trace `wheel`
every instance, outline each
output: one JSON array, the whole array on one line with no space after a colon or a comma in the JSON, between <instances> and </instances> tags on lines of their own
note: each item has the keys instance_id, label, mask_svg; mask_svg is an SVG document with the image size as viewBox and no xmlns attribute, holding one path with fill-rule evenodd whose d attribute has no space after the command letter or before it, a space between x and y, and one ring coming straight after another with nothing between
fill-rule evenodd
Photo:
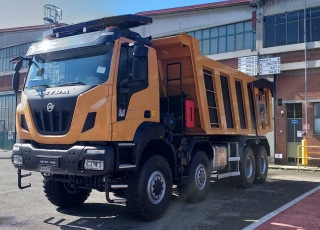
<instances>
[{"instance_id":1,"label":"wheel","mask_svg":"<svg viewBox=\"0 0 320 230\"><path fill-rule=\"evenodd\" d=\"M155 220L161 217L166 211L170 203L172 194L172 176L170 167L166 159L161 156L156 155L149 158L143 166L138 172L133 174L129 181L129 185L127 191L127 207L132 214L134 216L139 219L144 220L150 221Z\"/></svg>"},{"instance_id":2,"label":"wheel","mask_svg":"<svg viewBox=\"0 0 320 230\"><path fill-rule=\"evenodd\" d=\"M249 188L252 187L253 181L254 183L256 167L255 166L255 158L252 149L249 147L247 147L244 152L240 164L240 176L235 178L237 178L237 180L234 186L239 187L245 188Z\"/></svg>"},{"instance_id":3,"label":"wheel","mask_svg":"<svg viewBox=\"0 0 320 230\"><path fill-rule=\"evenodd\" d=\"M74 189L69 185L66 183L61 182L57 181L52 181L49 177L45 177L43 181L43 186L46 196L51 203L59 207L64 208L69 208L78 206L85 202L85 201L89 196L92 190L88 189Z\"/></svg>"},{"instance_id":4,"label":"wheel","mask_svg":"<svg viewBox=\"0 0 320 230\"><path fill-rule=\"evenodd\" d=\"M268 158L266 149L262 146L260 148L256 158L256 170L254 183L264 183L266 180L268 172Z\"/></svg>"},{"instance_id":5,"label":"wheel","mask_svg":"<svg viewBox=\"0 0 320 230\"><path fill-rule=\"evenodd\" d=\"M191 162L190 168L189 179L189 184L185 185L179 185L178 188L179 196L189 202L193 203L200 202L204 200L209 190L211 174L210 169L210 165L208 157L203 151L197 151L193 158Z\"/></svg>"}]
</instances>

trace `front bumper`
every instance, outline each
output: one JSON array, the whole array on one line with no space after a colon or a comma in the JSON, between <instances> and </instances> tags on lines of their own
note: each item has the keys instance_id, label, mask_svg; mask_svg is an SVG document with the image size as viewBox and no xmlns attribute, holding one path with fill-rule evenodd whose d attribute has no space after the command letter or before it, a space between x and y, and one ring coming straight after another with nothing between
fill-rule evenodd
<instances>
[{"instance_id":1,"label":"front bumper","mask_svg":"<svg viewBox=\"0 0 320 230\"><path fill-rule=\"evenodd\" d=\"M66 150L50 149L38 149L33 146L34 145L23 143L24 144L16 143L12 151L12 162L15 167L19 169L30 171L37 171L47 173L57 174L64 175L91 176L100 176L111 175L114 171L115 160L114 154L114 150L112 146L82 146L76 145L71 148ZM84 163L86 159L89 160L97 160L104 161L104 170L92 170L84 169ZM87 151L88 149L104 150L104 154L88 154ZM15 164L13 160L15 155L22 155L22 164Z\"/></svg>"}]
</instances>

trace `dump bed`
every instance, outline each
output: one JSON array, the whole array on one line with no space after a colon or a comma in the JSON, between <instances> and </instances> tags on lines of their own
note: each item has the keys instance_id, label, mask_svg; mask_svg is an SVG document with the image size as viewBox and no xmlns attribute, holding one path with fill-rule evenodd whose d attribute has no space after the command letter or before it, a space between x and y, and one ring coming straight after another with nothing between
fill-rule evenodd
<instances>
[{"instance_id":1,"label":"dump bed","mask_svg":"<svg viewBox=\"0 0 320 230\"><path fill-rule=\"evenodd\" d=\"M272 91L262 84L257 87L250 84L258 79L257 78L249 76L236 70L204 56L200 52L198 40L186 34L182 34L177 36L162 38L153 40L152 45L156 50L157 54L160 79L160 98L169 97L182 94L186 100L190 100L194 102L194 115L195 127L186 129L186 134L222 134L243 135L256 134L263 135L272 130L273 125L272 116Z\"/></svg>"}]
</instances>

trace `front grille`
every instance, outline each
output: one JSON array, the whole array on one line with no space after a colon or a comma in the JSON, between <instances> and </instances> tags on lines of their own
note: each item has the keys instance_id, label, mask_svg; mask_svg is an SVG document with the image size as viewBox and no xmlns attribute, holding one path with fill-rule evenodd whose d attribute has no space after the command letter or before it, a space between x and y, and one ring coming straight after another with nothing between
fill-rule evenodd
<instances>
[{"instance_id":1,"label":"front grille","mask_svg":"<svg viewBox=\"0 0 320 230\"><path fill-rule=\"evenodd\" d=\"M71 124L72 114L71 109L62 108L64 109L55 108L54 111L50 112L43 108L33 108L32 111L37 130L40 134L49 135L62 135L67 133L69 129Z\"/></svg>"}]
</instances>

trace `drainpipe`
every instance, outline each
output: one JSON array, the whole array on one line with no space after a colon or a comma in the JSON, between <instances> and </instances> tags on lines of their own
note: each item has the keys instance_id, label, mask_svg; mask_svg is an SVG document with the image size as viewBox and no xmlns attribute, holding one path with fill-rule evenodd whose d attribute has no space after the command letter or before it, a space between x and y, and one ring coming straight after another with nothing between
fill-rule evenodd
<instances>
[{"instance_id":1,"label":"drainpipe","mask_svg":"<svg viewBox=\"0 0 320 230\"><path fill-rule=\"evenodd\" d=\"M307 134L308 130L308 120L307 103L307 57L306 53L307 51L306 34L306 0L305 0L304 11L304 44L305 48L304 52L305 64L305 79L304 77L305 83L305 134Z\"/></svg>"}]
</instances>

